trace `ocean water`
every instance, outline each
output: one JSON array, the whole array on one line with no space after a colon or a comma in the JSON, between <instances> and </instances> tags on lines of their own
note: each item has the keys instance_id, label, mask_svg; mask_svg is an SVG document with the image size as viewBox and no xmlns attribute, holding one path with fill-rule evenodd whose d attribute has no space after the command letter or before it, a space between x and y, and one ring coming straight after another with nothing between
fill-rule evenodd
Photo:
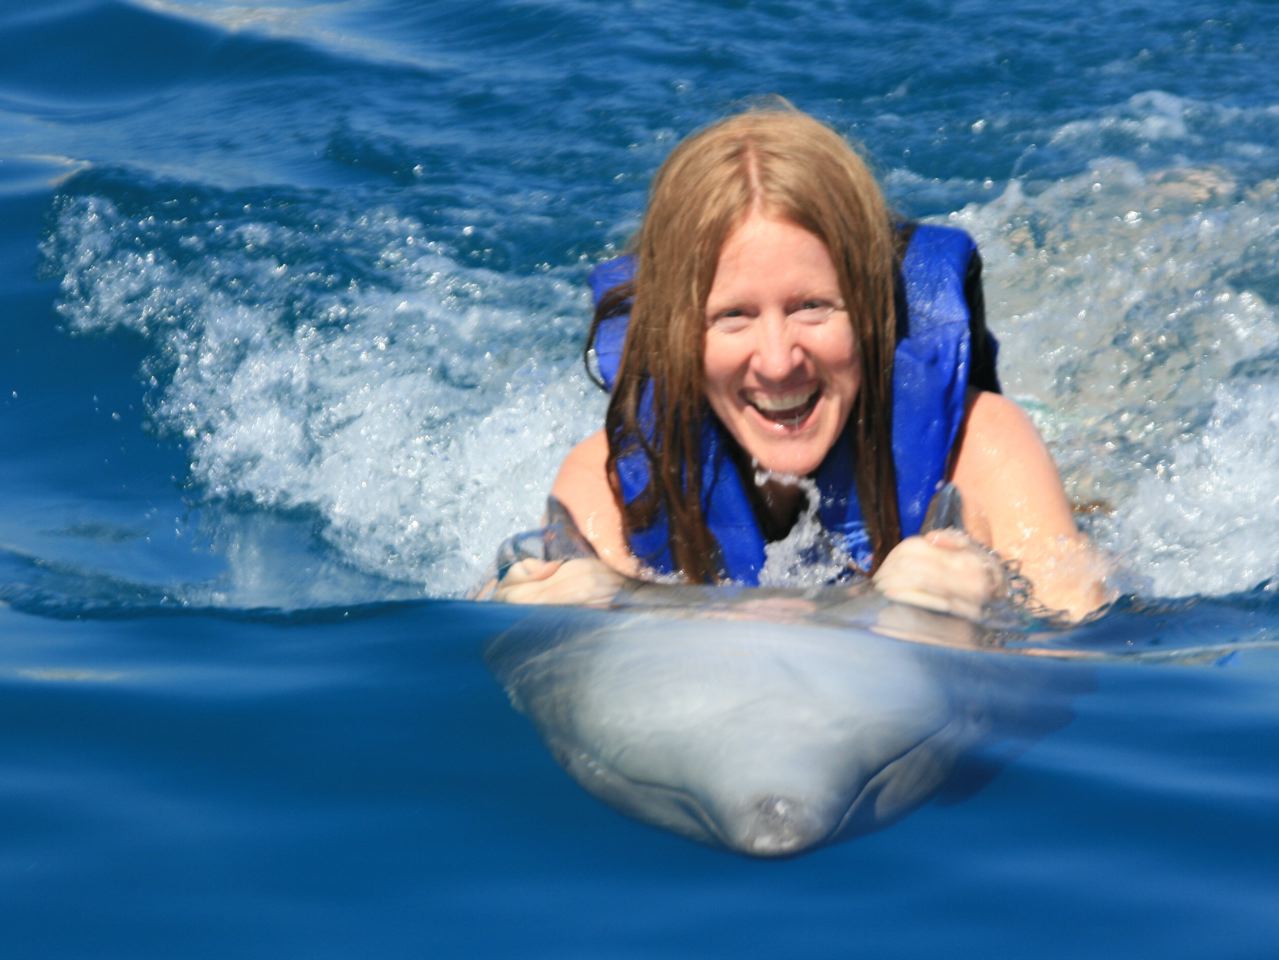
<instances>
[{"instance_id":1,"label":"ocean water","mask_svg":"<svg viewBox=\"0 0 1279 960\"><path fill-rule=\"evenodd\" d=\"M1263 0L1065 7L1040 0L820 4L810 0L494 0L296 0L251 4L201 0L0 0L0 293L7 333L0 362L0 905L5 957L832 956L1273 957L1279 937L1279 492L1279 72L1279 7ZM1043 429L1094 538L1117 558L1122 599L1104 619L1073 632L1014 635L966 660L1054 693L1051 722L1025 707L1020 748L976 747L989 776L884 828L787 861L754 861L626 819L580 790L559 768L484 663L485 646L521 623L522 611L467 601L506 535L535 525L558 460L601 420L604 401L580 366L590 265L622 248L638 221L650 176L679 137L761 95L780 93L861 143L902 214L967 228L983 248L989 323L1000 337L1002 381Z\"/></svg>"}]
</instances>

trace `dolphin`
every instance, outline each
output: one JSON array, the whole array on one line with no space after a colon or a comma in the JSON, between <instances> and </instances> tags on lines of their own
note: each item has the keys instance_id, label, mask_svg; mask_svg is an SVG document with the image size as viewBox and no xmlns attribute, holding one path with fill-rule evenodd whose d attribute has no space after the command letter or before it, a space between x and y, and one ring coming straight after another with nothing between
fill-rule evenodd
<instances>
[{"instance_id":1,"label":"dolphin","mask_svg":"<svg viewBox=\"0 0 1279 960\"><path fill-rule=\"evenodd\" d=\"M488 643L485 657L515 707L530 717L553 756L584 789L628 815L686 836L756 857L788 856L888 825L933 796L952 778L965 754L1009 735L1007 718L1035 713L1039 727L1059 725L1070 714L1053 710L1040 682L1025 682L1030 659L979 650L998 640L972 623L888 602L865 585L804 591L782 589L636 586L617 609L531 608L528 618ZM551 505L546 554L580 551L568 516Z\"/></svg>"}]
</instances>

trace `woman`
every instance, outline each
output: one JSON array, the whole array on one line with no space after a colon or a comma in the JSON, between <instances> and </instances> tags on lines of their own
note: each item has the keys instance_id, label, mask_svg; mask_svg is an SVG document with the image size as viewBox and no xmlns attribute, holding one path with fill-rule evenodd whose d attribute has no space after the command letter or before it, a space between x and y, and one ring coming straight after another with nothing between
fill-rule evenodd
<instances>
[{"instance_id":1,"label":"woman","mask_svg":"<svg viewBox=\"0 0 1279 960\"><path fill-rule=\"evenodd\" d=\"M686 139L659 170L636 246L634 279L601 302L595 332L602 376L612 390L605 427L578 445L566 459L552 488L600 559L516 564L497 588L497 598L515 602L599 602L610 598L623 577L673 573L690 582L756 581L769 544L788 534L807 507L821 525L826 546L851 570L870 573L881 592L895 599L976 619L1005 586L1004 568L990 551L1017 564L1039 604L1078 619L1104 602L1099 565L1076 528L1056 470L1036 430L1017 406L993 391L993 370L973 380L972 355L987 345L963 292L976 258L970 240L958 231L919 226L910 236L895 226L877 185L861 160L834 131L796 110L768 108L733 116ZM929 498L947 478L960 490L966 534L945 530L918 535ZM620 357L604 342L625 331Z\"/></svg>"}]
</instances>

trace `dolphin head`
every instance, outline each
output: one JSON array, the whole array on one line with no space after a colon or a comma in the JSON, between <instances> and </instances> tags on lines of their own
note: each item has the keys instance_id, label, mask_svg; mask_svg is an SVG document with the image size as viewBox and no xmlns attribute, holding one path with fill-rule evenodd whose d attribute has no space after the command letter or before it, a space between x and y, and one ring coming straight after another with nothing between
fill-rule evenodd
<instances>
[{"instance_id":1,"label":"dolphin head","mask_svg":"<svg viewBox=\"0 0 1279 960\"><path fill-rule=\"evenodd\" d=\"M694 838L755 856L790 856L839 837L885 825L927 798L944 780L961 745L972 738L921 648L856 629L650 611L637 614L561 613L557 629L535 641L507 635L490 653L490 660L516 706L531 717L558 761L588 790L625 813Z\"/></svg>"}]
</instances>

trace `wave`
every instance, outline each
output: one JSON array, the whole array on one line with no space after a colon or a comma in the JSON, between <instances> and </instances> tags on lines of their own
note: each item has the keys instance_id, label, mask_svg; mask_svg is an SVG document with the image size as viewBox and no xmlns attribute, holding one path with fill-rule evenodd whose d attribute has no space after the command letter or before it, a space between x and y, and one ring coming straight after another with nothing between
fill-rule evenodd
<instances>
[{"instance_id":1,"label":"wave","mask_svg":"<svg viewBox=\"0 0 1279 960\"><path fill-rule=\"evenodd\" d=\"M348 562L384 578L428 584L432 594L462 594L482 576L500 541L514 529L537 522L547 481L582 425L599 418L602 399L576 361L586 295L572 282L553 273L523 278L463 266L434 241L429 226L389 209L333 210L311 199L206 195L165 217L132 215L100 194L64 198L46 253L51 271L62 277L60 311L73 331L97 334L126 329L151 344L142 371L153 390L150 406L155 427L188 442L191 476L210 502L240 498L271 511L309 510L321 517L322 535Z\"/></svg>"},{"instance_id":2,"label":"wave","mask_svg":"<svg viewBox=\"0 0 1279 960\"><path fill-rule=\"evenodd\" d=\"M94 107L121 101L135 105L167 91L221 83L261 83L283 78L331 76L372 69L429 75L441 64L411 60L349 33L321 29L317 11L298 8L192 6L160 0L100 0L90 3L50 5L0 21L0 90L3 95L53 109L91 111ZM47 55L47 50L76 49L75 68Z\"/></svg>"}]
</instances>

